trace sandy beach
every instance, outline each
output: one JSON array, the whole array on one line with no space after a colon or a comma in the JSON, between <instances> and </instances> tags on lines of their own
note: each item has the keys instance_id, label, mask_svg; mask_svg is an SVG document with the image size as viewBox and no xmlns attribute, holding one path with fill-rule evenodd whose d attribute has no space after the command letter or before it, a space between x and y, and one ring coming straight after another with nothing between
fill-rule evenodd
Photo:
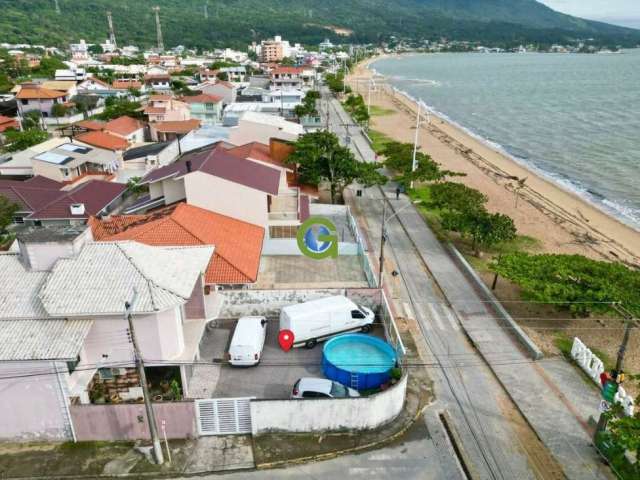
<instances>
[{"instance_id":1,"label":"sandy beach","mask_svg":"<svg viewBox=\"0 0 640 480\"><path fill-rule=\"evenodd\" d=\"M483 192L489 198L488 209L512 216L520 233L539 240L542 251L553 253L582 254L593 258L620 261L636 267L640 267L640 232L622 223L583 199L539 175L440 117L430 113L428 124L426 118L421 124L419 140L422 150L447 169L465 173L467 177L457 177L453 179ZM371 92L371 104L390 111L382 115L374 115L371 120L371 128L399 141L414 143L417 104L407 97L397 92L385 82L384 77L376 75L375 80L376 89ZM382 57L375 57L357 65L348 77L348 83L366 99L368 86L373 73L367 66Z\"/></svg>"}]
</instances>

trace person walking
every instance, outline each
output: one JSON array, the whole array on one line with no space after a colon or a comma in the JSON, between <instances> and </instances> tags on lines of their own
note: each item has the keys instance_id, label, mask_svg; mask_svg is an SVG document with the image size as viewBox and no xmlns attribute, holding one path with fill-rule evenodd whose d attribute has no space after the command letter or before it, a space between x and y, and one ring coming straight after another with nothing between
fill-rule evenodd
<instances>
[{"instance_id":1,"label":"person walking","mask_svg":"<svg viewBox=\"0 0 640 480\"><path fill-rule=\"evenodd\" d=\"M400 186L397 186L395 190L396 196L396 200L399 200L399 198L401 191Z\"/></svg>"}]
</instances>

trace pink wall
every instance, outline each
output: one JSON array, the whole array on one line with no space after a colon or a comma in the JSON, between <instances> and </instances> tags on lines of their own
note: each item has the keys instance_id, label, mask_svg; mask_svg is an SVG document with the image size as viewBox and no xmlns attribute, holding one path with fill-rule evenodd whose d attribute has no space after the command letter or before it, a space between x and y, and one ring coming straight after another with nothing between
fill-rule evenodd
<instances>
[{"instance_id":1,"label":"pink wall","mask_svg":"<svg viewBox=\"0 0 640 480\"><path fill-rule=\"evenodd\" d=\"M104 441L149 439L148 428L144 404L120 404L118 405L72 405L70 409L74 427L78 441L106 440ZM194 402L157 403L153 405L160 437L162 437L162 419L166 422L167 438L193 438L197 437Z\"/></svg>"}]
</instances>

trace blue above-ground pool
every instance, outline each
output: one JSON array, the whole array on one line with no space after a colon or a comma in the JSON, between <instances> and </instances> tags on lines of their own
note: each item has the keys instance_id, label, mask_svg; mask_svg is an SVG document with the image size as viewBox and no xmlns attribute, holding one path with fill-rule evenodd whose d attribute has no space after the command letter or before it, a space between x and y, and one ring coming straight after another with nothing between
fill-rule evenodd
<instances>
[{"instance_id":1,"label":"blue above-ground pool","mask_svg":"<svg viewBox=\"0 0 640 480\"><path fill-rule=\"evenodd\" d=\"M326 342L323 349L322 366L323 372L326 377L356 390L364 390L377 388L390 380L390 370L396 365L396 354L394 350L389 344L378 338L362 334L345 334L333 338Z\"/></svg>"}]
</instances>

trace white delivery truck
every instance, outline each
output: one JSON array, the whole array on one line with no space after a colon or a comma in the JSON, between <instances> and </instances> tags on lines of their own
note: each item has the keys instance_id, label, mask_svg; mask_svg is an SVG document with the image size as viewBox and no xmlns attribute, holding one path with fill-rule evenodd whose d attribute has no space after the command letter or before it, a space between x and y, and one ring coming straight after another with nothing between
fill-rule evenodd
<instances>
[{"instance_id":1,"label":"white delivery truck","mask_svg":"<svg viewBox=\"0 0 640 480\"><path fill-rule=\"evenodd\" d=\"M280 315L280 330L290 330L294 336L294 347L304 345L308 348L313 348L317 343L337 334L354 331L370 332L375 316L372 310L366 307L356 305L353 301L343 296L333 296L287 306L282 308Z\"/></svg>"},{"instance_id":2,"label":"white delivery truck","mask_svg":"<svg viewBox=\"0 0 640 480\"><path fill-rule=\"evenodd\" d=\"M238 321L229 346L229 363L234 366L251 366L259 363L264 345L266 336L267 322L265 317L259 316L241 317Z\"/></svg>"}]
</instances>

